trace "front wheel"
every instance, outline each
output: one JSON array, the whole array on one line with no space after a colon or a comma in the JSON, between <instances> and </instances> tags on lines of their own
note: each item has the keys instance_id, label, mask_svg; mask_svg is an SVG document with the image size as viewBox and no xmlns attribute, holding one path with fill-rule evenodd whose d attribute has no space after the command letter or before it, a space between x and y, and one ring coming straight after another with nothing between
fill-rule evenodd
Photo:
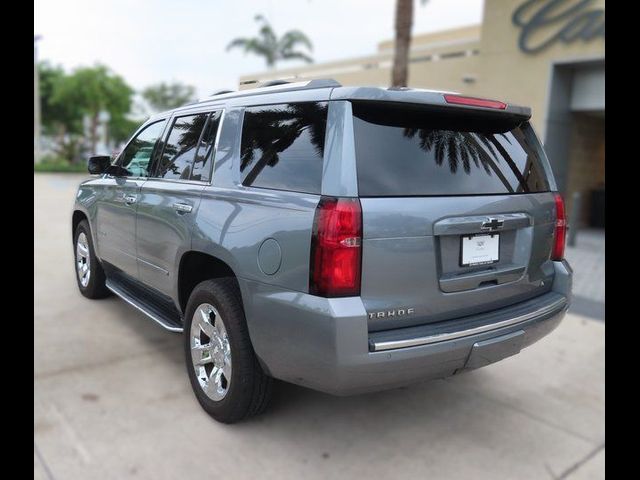
<instances>
[{"instance_id":1,"label":"front wheel","mask_svg":"<svg viewBox=\"0 0 640 480\"><path fill-rule=\"evenodd\" d=\"M106 288L106 277L103 269L96 256L91 236L89 224L86 220L82 220L78 225L74 233L74 246L76 278L79 290L83 296L92 299L104 298L110 295L110 291Z\"/></svg>"},{"instance_id":2,"label":"front wheel","mask_svg":"<svg viewBox=\"0 0 640 480\"><path fill-rule=\"evenodd\" d=\"M239 291L235 280L230 278L203 281L196 286L190 296L185 313L184 344L187 368L191 384L197 399L205 411L218 421L225 423L233 423L262 412L266 408L271 395L272 379L264 373L255 355L250 341Z\"/></svg>"}]
</instances>

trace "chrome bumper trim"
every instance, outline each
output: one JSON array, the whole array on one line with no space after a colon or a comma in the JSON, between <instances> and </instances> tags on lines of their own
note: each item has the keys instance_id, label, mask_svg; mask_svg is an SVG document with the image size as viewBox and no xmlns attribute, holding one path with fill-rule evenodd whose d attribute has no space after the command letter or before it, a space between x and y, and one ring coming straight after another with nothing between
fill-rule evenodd
<instances>
[{"instance_id":1,"label":"chrome bumper trim","mask_svg":"<svg viewBox=\"0 0 640 480\"><path fill-rule=\"evenodd\" d=\"M469 329L414 338L377 342L372 342L372 352L426 345L465 337L487 332L501 328L518 324L555 311L559 312L569 305L566 298L556 300L550 304L540 308L534 311L501 321Z\"/></svg>"}]
</instances>

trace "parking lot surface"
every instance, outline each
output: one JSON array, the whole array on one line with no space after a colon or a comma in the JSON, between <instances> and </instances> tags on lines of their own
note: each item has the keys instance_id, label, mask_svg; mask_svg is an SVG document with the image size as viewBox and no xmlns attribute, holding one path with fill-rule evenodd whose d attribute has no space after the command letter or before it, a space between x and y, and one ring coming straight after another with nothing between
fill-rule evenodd
<instances>
[{"instance_id":1,"label":"parking lot surface","mask_svg":"<svg viewBox=\"0 0 640 480\"><path fill-rule=\"evenodd\" d=\"M570 313L552 334L517 355L496 364L454 377L374 394L340 398L277 382L272 404L266 414L233 426L220 425L205 414L193 396L184 365L181 336L164 330L116 297L93 302L78 294L74 277L70 221L74 193L82 175L35 174L34 361L34 474L36 479L107 479L138 478L169 479L210 478L248 479L401 478L463 479L598 479L604 477L605 436L604 413L605 322Z\"/></svg>"}]
</instances>

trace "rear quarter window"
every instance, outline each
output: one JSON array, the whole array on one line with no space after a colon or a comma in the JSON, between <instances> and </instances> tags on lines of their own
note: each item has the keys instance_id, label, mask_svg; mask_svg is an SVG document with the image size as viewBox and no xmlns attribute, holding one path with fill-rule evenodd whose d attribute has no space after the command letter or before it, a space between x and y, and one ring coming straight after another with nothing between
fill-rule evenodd
<instances>
[{"instance_id":1,"label":"rear quarter window","mask_svg":"<svg viewBox=\"0 0 640 480\"><path fill-rule=\"evenodd\" d=\"M319 194L321 189L322 168L327 117L327 102L304 102L297 103L252 107L245 109L242 131L240 172L243 185L264 188Z\"/></svg>"},{"instance_id":2,"label":"rear quarter window","mask_svg":"<svg viewBox=\"0 0 640 480\"><path fill-rule=\"evenodd\" d=\"M540 154L542 149L528 122L514 124L494 119L473 117L465 112L443 114L422 108L353 102L353 115L359 194L363 196L429 196L531 193L549 191L549 184Z\"/></svg>"}]
</instances>

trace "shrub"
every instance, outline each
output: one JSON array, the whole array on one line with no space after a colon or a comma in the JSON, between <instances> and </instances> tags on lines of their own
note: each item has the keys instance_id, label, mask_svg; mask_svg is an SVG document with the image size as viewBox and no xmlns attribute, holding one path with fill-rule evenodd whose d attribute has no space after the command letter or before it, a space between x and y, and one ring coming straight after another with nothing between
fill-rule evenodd
<instances>
[{"instance_id":1,"label":"shrub","mask_svg":"<svg viewBox=\"0 0 640 480\"><path fill-rule=\"evenodd\" d=\"M80 173L87 173L87 166L85 162L71 163L64 158L51 155L47 155L42 158L40 162L34 165L34 172L57 172Z\"/></svg>"}]
</instances>

